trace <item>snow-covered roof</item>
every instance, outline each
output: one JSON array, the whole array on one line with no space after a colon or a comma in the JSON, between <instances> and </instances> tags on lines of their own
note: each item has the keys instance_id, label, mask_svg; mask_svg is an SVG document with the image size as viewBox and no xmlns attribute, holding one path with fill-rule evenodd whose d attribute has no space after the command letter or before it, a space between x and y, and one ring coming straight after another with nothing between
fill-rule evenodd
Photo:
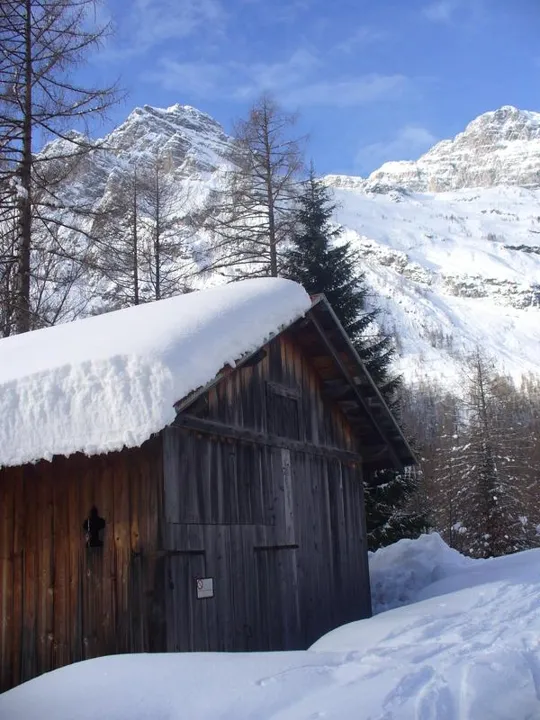
<instances>
[{"instance_id":1,"label":"snow-covered roof","mask_svg":"<svg viewBox=\"0 0 540 720\"><path fill-rule=\"evenodd\" d=\"M0 340L0 466L11 466L78 452L97 454L138 446L175 419L174 404L192 391L209 382L226 363L232 364L244 354L255 350L280 329L303 315L311 305L310 298L301 286L288 280L268 278L245 281L163 300Z\"/></svg>"}]
</instances>

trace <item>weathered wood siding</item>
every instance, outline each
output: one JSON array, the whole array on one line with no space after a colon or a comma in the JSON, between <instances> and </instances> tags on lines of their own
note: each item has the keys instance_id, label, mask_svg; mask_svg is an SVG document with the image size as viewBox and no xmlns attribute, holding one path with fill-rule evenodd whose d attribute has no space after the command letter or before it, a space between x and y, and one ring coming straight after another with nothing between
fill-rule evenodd
<instances>
[{"instance_id":1,"label":"weathered wood siding","mask_svg":"<svg viewBox=\"0 0 540 720\"><path fill-rule=\"evenodd\" d=\"M318 446L332 447L359 452L359 441L354 437L347 419L336 405L324 401L319 377L309 358L303 353L291 333L284 333L266 346L267 354L258 364L232 372L213 387L199 401L197 414L231 426L248 428L265 433L289 433L292 424L298 423L298 437L292 438Z\"/></svg>"},{"instance_id":2,"label":"weathered wood siding","mask_svg":"<svg viewBox=\"0 0 540 720\"><path fill-rule=\"evenodd\" d=\"M163 646L160 622L161 582L162 571L156 558L161 484L161 439L155 439L139 449L90 458L79 455L21 467L0 470L0 691L25 680L68 663L104 654L157 649ZM82 525L93 503L106 522L103 548L86 548Z\"/></svg>"},{"instance_id":3,"label":"weathered wood siding","mask_svg":"<svg viewBox=\"0 0 540 720\"><path fill-rule=\"evenodd\" d=\"M164 477L163 546L167 554L167 582L172 591L165 599L168 650L236 650L305 648L327 630L370 613L360 452L346 418L332 402L325 400L317 372L291 337L283 335L268 344L266 357L256 365L234 371L198 399L177 424L164 431ZM195 580L199 577L213 577L215 598L197 600ZM184 425L190 419L195 428Z\"/></svg>"},{"instance_id":4,"label":"weathered wood siding","mask_svg":"<svg viewBox=\"0 0 540 720\"><path fill-rule=\"evenodd\" d=\"M0 687L1 691L46 671L79 660L109 653L174 650L251 650L305 648L330 628L370 614L369 585L365 539L360 446L345 415L324 393L318 364L328 362L324 357L310 358L291 334L285 334L271 341L261 362L232 371L182 412L174 425L138 449L89 458L78 455L0 471ZM94 504L106 523L103 548L86 548L82 524ZM196 580L213 577L215 597L197 600Z\"/></svg>"}]
</instances>

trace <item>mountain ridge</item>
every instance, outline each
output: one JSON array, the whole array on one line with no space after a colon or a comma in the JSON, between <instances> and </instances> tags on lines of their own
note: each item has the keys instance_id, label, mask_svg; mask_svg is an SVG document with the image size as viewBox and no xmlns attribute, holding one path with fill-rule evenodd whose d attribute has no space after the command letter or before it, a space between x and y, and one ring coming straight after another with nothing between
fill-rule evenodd
<instances>
[{"instance_id":1,"label":"mountain ridge","mask_svg":"<svg viewBox=\"0 0 540 720\"><path fill-rule=\"evenodd\" d=\"M326 182L330 185L345 188L359 188L373 192L387 192L394 190L421 192L440 192L500 185L517 185L525 187L536 187L540 185L540 112L522 110L508 105L479 116L470 122L463 131L452 138L441 140L416 161L392 161L385 163L366 178L342 175L326 175Z\"/></svg>"}]
</instances>

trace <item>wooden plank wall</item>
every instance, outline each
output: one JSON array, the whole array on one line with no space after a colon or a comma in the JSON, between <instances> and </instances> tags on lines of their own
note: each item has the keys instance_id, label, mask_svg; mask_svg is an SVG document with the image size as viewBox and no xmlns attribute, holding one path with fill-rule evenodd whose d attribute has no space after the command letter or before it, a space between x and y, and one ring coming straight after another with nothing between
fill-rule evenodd
<instances>
[{"instance_id":1,"label":"wooden plank wall","mask_svg":"<svg viewBox=\"0 0 540 720\"><path fill-rule=\"evenodd\" d=\"M233 428L245 428L281 436L280 446L172 427L139 449L90 458L80 456L0 471L0 691L66 663L114 652L178 650L255 650L305 647L333 626L370 614L360 465L342 459L337 449L358 455L360 448L342 412L323 398L319 376L290 336L284 335L269 343L267 356L258 364L232 373L204 395L190 412ZM94 503L106 521L104 548L86 550L82 524ZM215 578L215 598L197 600L195 580L207 576ZM167 479L163 487L163 462Z\"/></svg>"},{"instance_id":2,"label":"wooden plank wall","mask_svg":"<svg viewBox=\"0 0 540 720\"><path fill-rule=\"evenodd\" d=\"M335 627L369 615L371 611L361 476L360 468L340 461L294 453L292 457L295 520L298 546L299 589L305 645L309 646L322 635Z\"/></svg>"},{"instance_id":3,"label":"wooden plank wall","mask_svg":"<svg viewBox=\"0 0 540 720\"><path fill-rule=\"evenodd\" d=\"M147 650L164 645L160 622L161 587L155 581L163 574L156 556L161 485L161 440L149 441L139 449L90 458L78 455L0 471L0 690L4 690L25 680L68 663L109 653ZM103 548L86 548L82 525L94 503L106 523Z\"/></svg>"},{"instance_id":4,"label":"wooden plank wall","mask_svg":"<svg viewBox=\"0 0 540 720\"><path fill-rule=\"evenodd\" d=\"M167 556L167 580L175 595L168 598L166 613L168 650L270 650L305 648L330 628L370 614L370 607L360 462L345 462L333 448L358 454L358 444L342 412L323 398L319 376L291 337L281 336L267 346L268 354L259 364L231 373L196 402L187 412L231 428L248 428L298 441L289 448L219 434L219 425L210 432L197 432L177 425L164 430L164 507L163 546ZM197 600L195 579L202 573L215 579L215 598ZM327 448L329 453L310 452L310 448ZM299 412L293 419L295 397ZM306 445L300 452L298 440Z\"/></svg>"},{"instance_id":5,"label":"wooden plank wall","mask_svg":"<svg viewBox=\"0 0 540 720\"><path fill-rule=\"evenodd\" d=\"M299 440L319 446L340 448L348 451L359 452L360 446L345 416L335 404L325 402L321 389L321 381L310 361L298 346L292 334L285 332L266 346L267 354L262 361L252 367L242 367L239 371L231 373L208 391L199 404L197 414L230 426L248 428L265 433L273 431L274 416L270 416L269 424L268 397L274 385L291 390L290 397L298 397L300 412ZM284 424L289 424L291 419L286 416L277 420Z\"/></svg>"}]
</instances>

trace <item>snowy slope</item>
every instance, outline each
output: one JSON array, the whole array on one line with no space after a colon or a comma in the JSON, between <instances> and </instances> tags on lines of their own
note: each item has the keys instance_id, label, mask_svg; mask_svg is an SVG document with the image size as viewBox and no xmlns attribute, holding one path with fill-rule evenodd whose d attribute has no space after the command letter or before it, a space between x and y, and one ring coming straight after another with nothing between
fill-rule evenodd
<instances>
[{"instance_id":1,"label":"snowy slope","mask_svg":"<svg viewBox=\"0 0 540 720\"><path fill-rule=\"evenodd\" d=\"M402 542L388 549L383 563L386 577L404 577L404 570L423 567L422 577L432 581L416 593L417 602L335 630L318 641L308 652L237 654L182 654L117 656L80 663L40 677L0 696L0 717L15 720L94 720L97 716L113 720L206 720L350 720L535 720L540 717L540 582L536 569L540 562L540 551L536 550L494 560L465 560L431 538L421 538L403 549Z\"/></svg>"},{"instance_id":2,"label":"snowy slope","mask_svg":"<svg viewBox=\"0 0 540 720\"><path fill-rule=\"evenodd\" d=\"M334 188L339 207L335 218L344 228L344 238L353 242L361 257L362 268L373 291L371 302L382 309L381 323L396 336L401 357L400 367L410 381L429 375L453 381L461 374L461 360L478 345L495 357L501 368L515 376L540 371L540 196L540 189L500 186L492 188L440 193L392 192L377 194L360 189Z\"/></svg>"},{"instance_id":3,"label":"snowy slope","mask_svg":"<svg viewBox=\"0 0 540 720\"><path fill-rule=\"evenodd\" d=\"M0 466L18 465L59 454L66 456L78 451L91 455L139 445L173 421L176 415L174 405L192 391L212 380L225 364L232 364L246 353L257 349L273 334L303 314L311 305L310 298L298 284L283 279L266 278L246 281L133 307L0 340Z\"/></svg>"},{"instance_id":4,"label":"snowy slope","mask_svg":"<svg viewBox=\"0 0 540 720\"><path fill-rule=\"evenodd\" d=\"M540 166L540 114L507 106L474 119L457 137L440 142L415 162L388 162L366 179L342 176L327 176L326 183L334 189L340 207L336 217L362 257L362 266L373 291L372 304L383 308L382 325L396 336L401 357L400 368L410 381L429 376L455 383L462 376L461 360L479 346L495 358L500 368L516 377L540 370Z\"/></svg>"}]
</instances>

